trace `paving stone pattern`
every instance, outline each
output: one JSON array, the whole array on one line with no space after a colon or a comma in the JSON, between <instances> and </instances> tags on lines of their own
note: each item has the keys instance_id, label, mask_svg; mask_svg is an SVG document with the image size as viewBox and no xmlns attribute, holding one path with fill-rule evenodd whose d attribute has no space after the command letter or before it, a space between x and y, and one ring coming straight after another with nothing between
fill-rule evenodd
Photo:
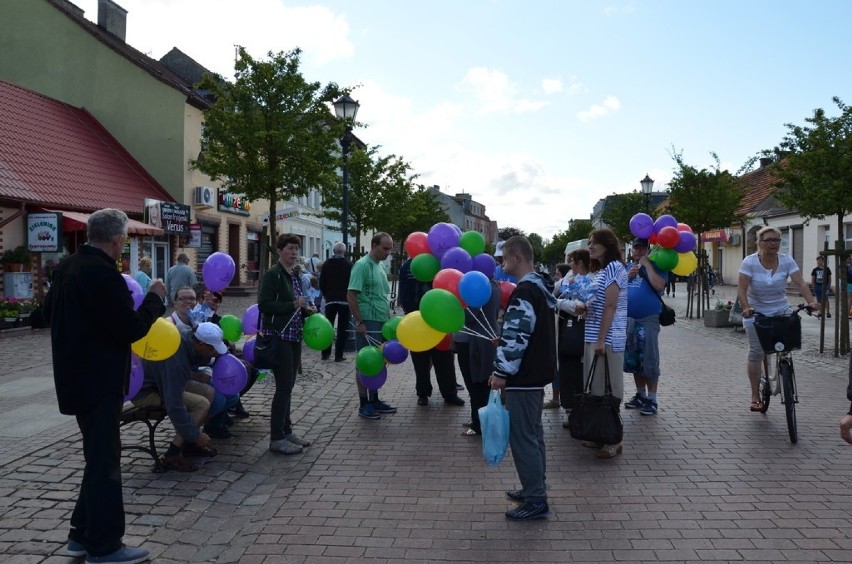
<instances>
[{"instance_id":1,"label":"paving stone pattern","mask_svg":"<svg viewBox=\"0 0 852 564\"><path fill-rule=\"evenodd\" d=\"M153 474L145 454L133 452L123 455L124 495L128 526L125 542L150 548L154 562L589 562L612 561L643 562L852 562L852 449L839 440L836 424L849 407L845 399L846 360L814 353L815 319L805 319L807 348L797 358L800 443L790 445L780 401L765 415L748 412L749 390L744 370L746 336L740 331L705 328L700 320L680 319L660 337L663 361L659 413L652 418L625 411L624 455L602 461L569 437L554 409L544 412L551 519L527 523L508 523L502 514L512 506L503 493L518 486L510 454L496 469L483 464L480 440L459 436L469 409L444 405L436 390L429 407L417 407L411 363L393 367L381 397L400 411L377 422L357 418L352 363L321 362L319 353L305 349L304 372L294 391L295 429L315 443L299 456L279 456L267 451L272 378L259 382L244 400L253 417L233 426L234 438L216 442L220 453L194 474ZM62 553L69 520L83 468L78 432L71 418L57 418L51 378L49 334L43 331L0 339L0 531L0 560L13 563L72 562ZM251 300L225 299L224 311L239 314ZM124 429L125 442L143 442L143 425ZM163 450L173 434L167 421L157 435ZM29 419L33 434L22 434L17 419ZM686 303L683 295L668 301L681 313ZM632 394L632 378L627 376L625 389Z\"/></svg>"}]
</instances>

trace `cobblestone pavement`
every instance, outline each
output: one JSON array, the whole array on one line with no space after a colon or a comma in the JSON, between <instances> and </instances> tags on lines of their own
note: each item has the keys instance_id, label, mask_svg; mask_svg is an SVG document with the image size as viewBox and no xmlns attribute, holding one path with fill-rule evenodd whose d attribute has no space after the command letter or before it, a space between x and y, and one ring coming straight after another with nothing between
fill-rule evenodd
<instances>
[{"instance_id":1,"label":"cobblestone pavement","mask_svg":"<svg viewBox=\"0 0 852 564\"><path fill-rule=\"evenodd\" d=\"M852 561L852 449L839 440L836 424L849 407L845 399L846 360L815 353L816 319L804 319L806 350L797 356L799 443L789 444L783 411L775 401L766 415L750 413L748 385L744 374L745 336L741 331L705 328L700 320L680 319L660 337L663 361L659 413L652 418L625 411L625 454L612 460L598 460L569 437L555 410L544 412L551 519L529 523L507 523L502 514L511 506L503 492L518 486L510 454L496 469L484 465L479 440L459 436L469 409L448 406L435 396L428 407L417 407L410 362L393 368L381 396L400 411L377 422L357 418L351 363L322 362L317 352L305 350L304 371L295 388L295 429L315 442L301 455L286 457L268 453L268 417L274 381L261 380L244 401L253 416L234 425L235 438L216 443L220 453L194 474L154 474L142 453L124 454L123 463L128 544L149 547L156 562L538 562L628 561L719 562L758 561L785 562ZM0 555L3 562L72 562L61 553L83 466L77 429L71 418L56 414L47 332L0 338ZM142 425L122 430L126 443L143 441ZM225 299L225 312L240 313L250 300ZM172 435L167 422L158 433L158 445L164 449ZM685 295L667 301L682 313ZM724 300L734 291L727 286L718 290Z\"/></svg>"}]
</instances>

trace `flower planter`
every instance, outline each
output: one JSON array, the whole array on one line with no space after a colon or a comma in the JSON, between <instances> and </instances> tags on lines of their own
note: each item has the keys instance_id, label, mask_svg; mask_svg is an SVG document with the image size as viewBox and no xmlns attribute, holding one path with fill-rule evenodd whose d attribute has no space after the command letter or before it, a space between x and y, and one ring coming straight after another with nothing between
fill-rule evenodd
<instances>
[{"instance_id":1,"label":"flower planter","mask_svg":"<svg viewBox=\"0 0 852 564\"><path fill-rule=\"evenodd\" d=\"M729 320L730 310L726 309L717 310L706 310L704 313L704 325L707 327L730 327L734 325Z\"/></svg>"}]
</instances>

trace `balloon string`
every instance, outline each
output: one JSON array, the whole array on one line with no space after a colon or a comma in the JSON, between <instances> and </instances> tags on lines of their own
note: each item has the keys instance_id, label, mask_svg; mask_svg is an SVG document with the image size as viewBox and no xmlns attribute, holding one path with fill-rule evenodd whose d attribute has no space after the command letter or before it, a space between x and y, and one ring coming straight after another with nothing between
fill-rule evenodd
<instances>
[{"instance_id":1,"label":"balloon string","mask_svg":"<svg viewBox=\"0 0 852 564\"><path fill-rule=\"evenodd\" d=\"M290 324L294 319L300 312L301 311L297 309L290 318L282 329L280 333L283 334L284 331L286 331Z\"/></svg>"},{"instance_id":2,"label":"balloon string","mask_svg":"<svg viewBox=\"0 0 852 564\"><path fill-rule=\"evenodd\" d=\"M479 311L483 314L482 317L487 325L490 332L494 337L495 338L499 337L496 330L490 323L482 308L480 306Z\"/></svg>"},{"instance_id":3,"label":"balloon string","mask_svg":"<svg viewBox=\"0 0 852 564\"><path fill-rule=\"evenodd\" d=\"M368 333L365 337L368 343L373 346L378 346L382 345L380 340L370 336Z\"/></svg>"},{"instance_id":4,"label":"balloon string","mask_svg":"<svg viewBox=\"0 0 852 564\"><path fill-rule=\"evenodd\" d=\"M464 328L459 331L460 333L480 338L490 341L496 337L490 337L469 329Z\"/></svg>"},{"instance_id":5,"label":"balloon string","mask_svg":"<svg viewBox=\"0 0 852 564\"><path fill-rule=\"evenodd\" d=\"M490 327L490 322L488 328L481 322L477 316L470 308L471 307L466 307L466 310L470 313L472 318L476 321L483 330L488 335L492 338L496 337L495 333ZM478 308L481 313L483 309Z\"/></svg>"}]
</instances>

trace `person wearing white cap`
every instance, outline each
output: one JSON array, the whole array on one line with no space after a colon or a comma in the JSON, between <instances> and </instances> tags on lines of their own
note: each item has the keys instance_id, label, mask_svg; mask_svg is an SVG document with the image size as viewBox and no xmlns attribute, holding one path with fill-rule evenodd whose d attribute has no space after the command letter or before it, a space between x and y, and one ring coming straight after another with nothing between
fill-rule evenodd
<instances>
[{"instance_id":1,"label":"person wearing white cap","mask_svg":"<svg viewBox=\"0 0 852 564\"><path fill-rule=\"evenodd\" d=\"M162 459L167 468L179 471L195 471L195 465L183 457L200 457L216 455L216 450L210 447L211 438L199 428L210 411L212 394L187 386L193 375L193 367L205 364L212 358L226 354L228 350L224 342L222 329L213 323L203 322L190 331L181 331L181 341L177 352L167 359L160 361L141 360L145 377L141 390L131 401L140 408L164 406L175 429L176 435ZM202 386L213 388L198 382Z\"/></svg>"},{"instance_id":2,"label":"person wearing white cap","mask_svg":"<svg viewBox=\"0 0 852 564\"><path fill-rule=\"evenodd\" d=\"M497 265L494 274L493 279L498 282L503 281L507 281L517 284L517 279L513 276L506 274L503 270L503 247L506 241L498 241L496 244L494 255Z\"/></svg>"}]
</instances>

